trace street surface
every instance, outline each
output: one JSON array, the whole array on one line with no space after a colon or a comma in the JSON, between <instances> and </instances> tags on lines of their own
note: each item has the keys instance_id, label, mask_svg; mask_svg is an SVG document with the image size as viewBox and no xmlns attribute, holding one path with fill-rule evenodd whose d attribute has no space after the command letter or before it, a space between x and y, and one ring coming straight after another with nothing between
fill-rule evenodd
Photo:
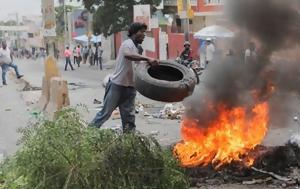
<instances>
[{"instance_id":1,"label":"street surface","mask_svg":"<svg viewBox=\"0 0 300 189\"><path fill-rule=\"evenodd\" d=\"M1 103L0 114L0 159L2 154L11 154L16 151L17 147L16 145L19 135L16 131L21 127L25 127L28 122L34 117L33 114L37 110L35 104L39 99L41 92L40 90L28 91L22 91L25 81L29 82L32 87L41 87L42 83L42 78L44 74L44 68L42 60L33 60L24 59L14 61L19 67L21 73L26 76L21 80L17 80L11 73L8 80L8 86L0 86L0 99ZM64 61L60 60L58 64L62 77L68 81L69 85L69 93L71 102L71 106L84 105L88 108L89 112L81 111L84 119L89 123L95 115L101 108L101 104L93 104L94 99L102 101L104 90L102 83L105 76L113 71L114 61L110 61L104 64L104 70L102 71L94 67L84 64L79 68L75 66L76 71L64 71ZM180 140L180 120L157 119L152 117L144 116L144 112L140 112L136 117L137 130L147 135L151 134L155 136L162 145L172 145ZM294 115L291 115L290 121L284 127L279 125L272 125L264 143L267 145L280 145L286 143L289 138L293 133L300 132L300 127L293 119ZM150 100L138 94L137 101L151 108L145 108L145 112L150 113L158 113L165 105L165 103ZM121 119L114 119L112 118L104 124L103 128L116 128L121 126ZM295 115L299 106L299 97L291 97L294 105ZM203 89L203 82L195 89L198 90ZM201 81L205 81L205 73L201 77Z\"/></svg>"}]
</instances>

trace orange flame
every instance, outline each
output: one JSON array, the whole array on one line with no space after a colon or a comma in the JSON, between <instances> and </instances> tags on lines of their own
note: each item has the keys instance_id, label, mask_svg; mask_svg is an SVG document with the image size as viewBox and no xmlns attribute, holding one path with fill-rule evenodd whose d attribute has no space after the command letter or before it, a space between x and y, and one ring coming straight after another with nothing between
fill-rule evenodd
<instances>
[{"instance_id":1,"label":"orange flame","mask_svg":"<svg viewBox=\"0 0 300 189\"><path fill-rule=\"evenodd\" d=\"M200 165L204 166L210 164L217 168L223 165L231 163L233 161L241 161L242 156L247 155L249 151L262 142L267 132L267 124L269 120L269 115L268 117L269 109L267 102L258 104L251 109L250 117L245 108L240 107L228 110L223 106L219 106L218 111L218 118L205 127L200 125L196 120L188 119L184 119L181 126L182 126L181 132L183 139L183 141L177 144L174 149L174 153L180 161L183 166L191 167ZM255 160L250 160L244 163L247 166L251 166Z\"/></svg>"}]
</instances>

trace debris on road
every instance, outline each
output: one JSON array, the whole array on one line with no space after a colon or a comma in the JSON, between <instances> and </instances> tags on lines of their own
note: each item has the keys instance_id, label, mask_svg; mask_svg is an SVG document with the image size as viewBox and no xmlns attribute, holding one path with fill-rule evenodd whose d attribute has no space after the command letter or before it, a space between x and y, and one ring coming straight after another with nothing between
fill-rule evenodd
<instances>
[{"instance_id":1,"label":"debris on road","mask_svg":"<svg viewBox=\"0 0 300 189\"><path fill-rule=\"evenodd\" d=\"M25 85L22 90L23 91L39 91L43 89L40 87L35 87L31 86L29 82L25 81Z\"/></svg>"},{"instance_id":2,"label":"debris on road","mask_svg":"<svg viewBox=\"0 0 300 189\"><path fill-rule=\"evenodd\" d=\"M243 181L242 184L245 185L250 185L261 184L266 183L270 181L272 181L272 177L268 177L264 179L254 179L250 181Z\"/></svg>"},{"instance_id":3,"label":"debris on road","mask_svg":"<svg viewBox=\"0 0 300 189\"><path fill-rule=\"evenodd\" d=\"M294 134L294 136L293 134L289 140L289 143L292 144L297 145L300 149L300 134Z\"/></svg>"},{"instance_id":4,"label":"debris on road","mask_svg":"<svg viewBox=\"0 0 300 189\"><path fill-rule=\"evenodd\" d=\"M292 180L292 179L276 174L272 172L265 171L260 169L254 168L256 167L251 167L251 169L257 172L261 173L266 174L280 181L282 181L287 182Z\"/></svg>"},{"instance_id":5,"label":"debris on road","mask_svg":"<svg viewBox=\"0 0 300 189\"><path fill-rule=\"evenodd\" d=\"M159 135L160 132L158 131L151 131L150 134L150 136L155 136Z\"/></svg>"},{"instance_id":6,"label":"debris on road","mask_svg":"<svg viewBox=\"0 0 300 189\"><path fill-rule=\"evenodd\" d=\"M101 104L102 102L102 101L95 99L94 98L93 104Z\"/></svg>"},{"instance_id":7,"label":"debris on road","mask_svg":"<svg viewBox=\"0 0 300 189\"><path fill-rule=\"evenodd\" d=\"M139 102L136 105L136 113L143 113L142 115L149 118L164 119L169 119L173 120L177 119L179 120L181 119L184 112L184 108L182 104L180 103L172 104L170 103L165 105L159 112L151 113L145 110L152 108L149 104L143 104Z\"/></svg>"}]
</instances>

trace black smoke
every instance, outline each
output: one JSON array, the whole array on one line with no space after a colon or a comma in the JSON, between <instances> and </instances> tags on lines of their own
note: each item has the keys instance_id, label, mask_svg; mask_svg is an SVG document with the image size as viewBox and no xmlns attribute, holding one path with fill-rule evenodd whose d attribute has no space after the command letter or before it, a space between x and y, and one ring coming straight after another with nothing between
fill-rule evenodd
<instances>
[{"instance_id":1,"label":"black smoke","mask_svg":"<svg viewBox=\"0 0 300 189\"><path fill-rule=\"evenodd\" d=\"M257 102L269 101L271 108L271 116L278 118L280 122L284 122L285 116L282 111L290 110L288 100L282 96L292 93L300 94L300 55L300 51L295 50L300 43L300 0L228 0L226 7L226 16L238 31L231 48L236 53L232 56L217 55L209 66L205 73L199 88L192 97L186 99L185 104L187 108L186 115L199 121L199 125L204 127L218 115L218 104L230 109L241 106L245 107L250 111ZM249 64L246 64L244 58L244 52L250 40L256 41L257 49L257 58ZM271 96L270 89L270 84L275 86L275 91ZM290 54L286 53L280 53L288 50Z\"/></svg>"}]
</instances>

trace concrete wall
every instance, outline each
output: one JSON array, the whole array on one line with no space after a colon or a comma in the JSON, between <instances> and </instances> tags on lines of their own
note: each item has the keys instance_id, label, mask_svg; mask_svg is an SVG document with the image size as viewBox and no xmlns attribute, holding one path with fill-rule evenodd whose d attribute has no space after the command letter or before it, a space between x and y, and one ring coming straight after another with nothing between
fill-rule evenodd
<instances>
[{"instance_id":1,"label":"concrete wall","mask_svg":"<svg viewBox=\"0 0 300 189\"><path fill-rule=\"evenodd\" d=\"M208 26L217 24L217 19L218 21L219 16L206 16L205 19L205 25Z\"/></svg>"},{"instance_id":2,"label":"concrete wall","mask_svg":"<svg viewBox=\"0 0 300 189\"><path fill-rule=\"evenodd\" d=\"M144 55L149 56L149 57L159 59L159 35L160 29L158 28L153 28L155 29L151 29L151 31L147 35L142 45L142 46L144 50ZM118 53L118 52L122 42L127 38L126 36L127 32L120 32L115 34L115 41L116 57Z\"/></svg>"},{"instance_id":3,"label":"concrete wall","mask_svg":"<svg viewBox=\"0 0 300 189\"><path fill-rule=\"evenodd\" d=\"M185 40L184 38L184 34L182 33L168 33L167 39L163 39L163 37L160 37L161 32L159 28L155 28L150 31L144 41L142 45L144 50L144 55L145 55L152 58L161 59L176 59L176 57L180 55L180 54L183 50L183 45ZM198 57L199 40L193 38L193 34L190 34L190 36L191 48L193 49L193 53L194 59ZM116 53L118 53L118 51L122 42L125 38L124 37L123 38L121 33L117 33L116 35L115 33L115 41ZM168 43L168 51L166 52L160 56L161 49L166 47L166 43ZM168 54L168 57L166 57L166 53ZM165 34L161 34L162 35L167 35Z\"/></svg>"},{"instance_id":4,"label":"concrete wall","mask_svg":"<svg viewBox=\"0 0 300 189\"><path fill-rule=\"evenodd\" d=\"M102 37L101 41L102 39L102 49L104 50L103 53L103 59L105 63L106 61L111 59L112 48L111 39L114 36L109 36L107 37L108 38Z\"/></svg>"},{"instance_id":5,"label":"concrete wall","mask_svg":"<svg viewBox=\"0 0 300 189\"><path fill-rule=\"evenodd\" d=\"M147 48L144 48L145 55L152 58L159 59L159 35L160 29L158 28L153 28L155 29L151 29L152 37L149 37L151 41L151 44L147 44L145 43L146 41L142 44L144 44L144 46L142 46Z\"/></svg>"},{"instance_id":6,"label":"concrete wall","mask_svg":"<svg viewBox=\"0 0 300 189\"><path fill-rule=\"evenodd\" d=\"M191 32L197 32L202 29L202 28L206 26L206 21L205 17L201 16L195 16L193 19L193 26L189 28L191 28Z\"/></svg>"}]
</instances>

